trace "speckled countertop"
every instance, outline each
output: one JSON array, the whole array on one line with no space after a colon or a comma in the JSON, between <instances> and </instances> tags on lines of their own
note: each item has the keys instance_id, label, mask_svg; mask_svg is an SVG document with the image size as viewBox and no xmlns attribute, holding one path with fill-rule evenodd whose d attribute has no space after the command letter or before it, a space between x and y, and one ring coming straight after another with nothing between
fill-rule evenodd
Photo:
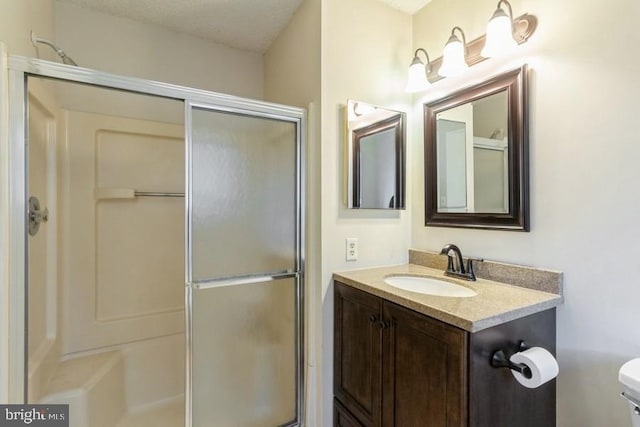
<instances>
[{"instance_id":1,"label":"speckled countertop","mask_svg":"<svg viewBox=\"0 0 640 427\"><path fill-rule=\"evenodd\" d=\"M442 270L411 264L406 264L334 273L334 279L345 284L367 292L470 332L475 332L522 317L552 308L562 303L562 295L539 291L478 278L475 282L454 279L445 276ZM473 289L478 295L466 298L432 296L399 289L386 284L383 278L396 275L429 276Z\"/></svg>"}]
</instances>

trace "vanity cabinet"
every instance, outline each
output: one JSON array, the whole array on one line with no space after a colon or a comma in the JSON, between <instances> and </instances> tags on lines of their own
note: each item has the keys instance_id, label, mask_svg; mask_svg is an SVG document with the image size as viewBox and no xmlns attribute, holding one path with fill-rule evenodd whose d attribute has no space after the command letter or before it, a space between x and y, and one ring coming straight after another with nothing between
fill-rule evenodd
<instances>
[{"instance_id":1,"label":"vanity cabinet","mask_svg":"<svg viewBox=\"0 0 640 427\"><path fill-rule=\"evenodd\" d=\"M516 425L520 427L555 426L555 380L535 389L525 389L512 378L509 369L497 369L490 366L489 361L494 350L517 345L522 338L555 352L555 311L552 309L474 333L463 330L352 287L335 281L334 306L334 426L391 427L479 427Z\"/></svg>"}]
</instances>

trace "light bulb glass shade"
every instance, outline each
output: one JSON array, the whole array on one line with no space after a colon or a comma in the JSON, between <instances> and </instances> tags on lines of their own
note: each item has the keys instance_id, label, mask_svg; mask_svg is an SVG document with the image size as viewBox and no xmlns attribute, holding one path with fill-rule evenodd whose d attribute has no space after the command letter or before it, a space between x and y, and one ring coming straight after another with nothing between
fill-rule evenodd
<instances>
[{"instance_id":1,"label":"light bulb glass shade","mask_svg":"<svg viewBox=\"0 0 640 427\"><path fill-rule=\"evenodd\" d=\"M424 65L421 61L414 60L409 68L408 73L408 77L406 89L407 92L416 92L425 90L431 85L427 79L426 74L426 69Z\"/></svg>"},{"instance_id":2,"label":"light bulb glass shade","mask_svg":"<svg viewBox=\"0 0 640 427\"><path fill-rule=\"evenodd\" d=\"M512 21L501 9L497 9L492 18L487 25L486 38L485 44L481 52L481 57L490 58L500 56L513 51L518 45L513 36L513 32Z\"/></svg>"},{"instance_id":3,"label":"light bulb glass shade","mask_svg":"<svg viewBox=\"0 0 640 427\"><path fill-rule=\"evenodd\" d=\"M451 77L462 73L468 69L469 67L465 59L465 48L462 42L455 36L451 36L443 51L443 55L442 64L438 72L438 74L444 77Z\"/></svg>"}]
</instances>

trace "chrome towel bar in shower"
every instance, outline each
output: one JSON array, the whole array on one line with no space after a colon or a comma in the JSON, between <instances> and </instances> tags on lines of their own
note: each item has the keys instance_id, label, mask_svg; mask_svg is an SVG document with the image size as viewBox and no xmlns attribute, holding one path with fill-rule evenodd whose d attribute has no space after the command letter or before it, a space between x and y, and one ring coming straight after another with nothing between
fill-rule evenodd
<instances>
[{"instance_id":1,"label":"chrome towel bar in shower","mask_svg":"<svg viewBox=\"0 0 640 427\"><path fill-rule=\"evenodd\" d=\"M152 192L134 191L134 196L139 197L137 196L146 197L185 197L184 193L180 193L174 192L176 193L168 192Z\"/></svg>"},{"instance_id":2,"label":"chrome towel bar in shower","mask_svg":"<svg viewBox=\"0 0 640 427\"><path fill-rule=\"evenodd\" d=\"M184 193L176 192L162 192L142 191L138 191L133 189L121 188L96 188L94 194L96 200L119 199L131 199L137 197L172 197L176 198L180 197L184 197Z\"/></svg>"}]
</instances>

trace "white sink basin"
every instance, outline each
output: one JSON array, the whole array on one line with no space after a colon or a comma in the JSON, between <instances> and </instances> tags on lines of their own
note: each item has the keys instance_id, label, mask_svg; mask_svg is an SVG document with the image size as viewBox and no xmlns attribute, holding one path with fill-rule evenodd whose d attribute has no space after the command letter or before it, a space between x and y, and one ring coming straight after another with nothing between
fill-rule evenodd
<instances>
[{"instance_id":1,"label":"white sink basin","mask_svg":"<svg viewBox=\"0 0 640 427\"><path fill-rule=\"evenodd\" d=\"M428 277L418 276L392 276L384 279L385 283L391 286L408 291L424 294L437 296L454 297L472 297L478 295L472 289L446 281Z\"/></svg>"}]
</instances>

